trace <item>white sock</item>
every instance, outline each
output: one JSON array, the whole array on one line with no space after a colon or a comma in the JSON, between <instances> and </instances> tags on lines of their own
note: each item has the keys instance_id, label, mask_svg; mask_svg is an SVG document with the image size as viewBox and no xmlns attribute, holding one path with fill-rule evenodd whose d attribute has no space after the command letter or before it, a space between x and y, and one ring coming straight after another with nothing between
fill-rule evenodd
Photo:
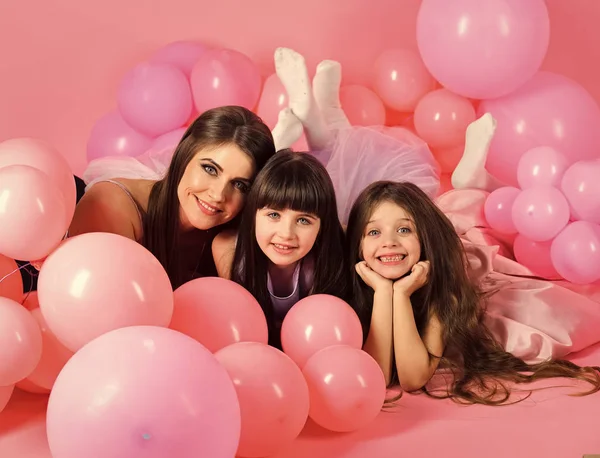
<instances>
[{"instance_id":1,"label":"white sock","mask_svg":"<svg viewBox=\"0 0 600 458\"><path fill-rule=\"evenodd\" d=\"M304 58L293 50L286 48L277 48L274 56L276 72L288 95L289 103L292 112L301 122L304 127L309 148L318 150L326 148L332 138L332 134L329 130L318 107L315 102L311 88Z\"/></svg>"},{"instance_id":2,"label":"white sock","mask_svg":"<svg viewBox=\"0 0 600 458\"><path fill-rule=\"evenodd\" d=\"M496 127L496 121L490 113L486 113L467 127L465 141L465 147L463 155L452 175L452 186L457 189L464 188L475 188L491 191L505 185L487 172L485 166L490 145L494 135Z\"/></svg>"},{"instance_id":3,"label":"white sock","mask_svg":"<svg viewBox=\"0 0 600 458\"><path fill-rule=\"evenodd\" d=\"M342 108L339 96L342 74L341 63L331 60L324 60L318 64L315 75L313 79L313 94L316 102L324 118L325 122L330 130L338 130L344 128L350 127L350 123Z\"/></svg>"},{"instance_id":4,"label":"white sock","mask_svg":"<svg viewBox=\"0 0 600 458\"><path fill-rule=\"evenodd\" d=\"M303 132L303 125L296 115L292 112L290 108L286 108L279 111L278 120L272 132L276 150L277 151L291 147L301 136Z\"/></svg>"}]
</instances>

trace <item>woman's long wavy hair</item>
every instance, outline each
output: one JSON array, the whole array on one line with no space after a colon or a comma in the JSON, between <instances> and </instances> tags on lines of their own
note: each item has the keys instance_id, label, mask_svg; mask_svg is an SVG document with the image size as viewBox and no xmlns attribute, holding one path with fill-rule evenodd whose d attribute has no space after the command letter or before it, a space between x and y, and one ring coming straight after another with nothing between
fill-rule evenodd
<instances>
[{"instance_id":1,"label":"woman's long wavy hair","mask_svg":"<svg viewBox=\"0 0 600 458\"><path fill-rule=\"evenodd\" d=\"M256 215L259 210L265 208L284 210L288 209L317 216L320 220L320 230L313 246L308 254L314 262L314 278L312 286L308 291L301 291L301 297L316 294L329 294L347 301L349 288L347 269L343 268L344 258L343 246L344 232L338 218L335 193L331 179L322 164L310 154L285 150L281 150L269 161L258 175L249 193L239 226L238 235L232 270L232 279L250 291L260 304L266 316L269 330L269 344L280 347L280 338L276 324L274 311L267 285L267 279L269 260L258 245L256 238Z\"/></svg>"},{"instance_id":2,"label":"woman's long wavy hair","mask_svg":"<svg viewBox=\"0 0 600 458\"><path fill-rule=\"evenodd\" d=\"M257 174L265 164L276 152L271 132L259 117L246 108L235 106L225 106L205 111L193 122L184 134L176 149L165 177L153 185L150 193L147 210L144 215L142 244L157 258L165 269L174 289L192 278L187 277L180 258L180 205L177 192L178 186L188 165L198 152L206 148L212 148L232 144L244 152L252 159ZM209 247L212 239L224 226L219 226L208 231L207 239L204 243L205 248L199 247L198 253L199 261L199 276L216 275L216 271ZM239 219L235 218L225 225L229 227L236 225Z\"/></svg>"},{"instance_id":3,"label":"woman's long wavy hair","mask_svg":"<svg viewBox=\"0 0 600 458\"><path fill-rule=\"evenodd\" d=\"M439 366L450 368L453 374L452 382L442 394L434 393L423 387L422 391L436 398L450 398L461 403L495 405L507 404L512 393L507 384L522 384L549 378L560 377L583 380L593 387L582 395L600 391L600 367L581 367L566 360L552 360L534 364L529 364L504 350L484 323L485 308L484 304L485 296L470 280L467 273L467 262L462 243L452 224L436 205L415 184L383 181L374 183L364 190L354 204L350 214L347 235L347 266L350 270L353 304L363 326L365 338L369 329L373 304L374 291L362 281L354 269L355 264L362 259L361 244L367 224L374 210L383 202L391 202L403 208L413 219L421 247L421 260L430 261L429 281L410 297L417 327L422 336L430 316L435 313L443 327L443 340L446 349ZM394 364L394 378L398 379Z\"/></svg>"}]
</instances>

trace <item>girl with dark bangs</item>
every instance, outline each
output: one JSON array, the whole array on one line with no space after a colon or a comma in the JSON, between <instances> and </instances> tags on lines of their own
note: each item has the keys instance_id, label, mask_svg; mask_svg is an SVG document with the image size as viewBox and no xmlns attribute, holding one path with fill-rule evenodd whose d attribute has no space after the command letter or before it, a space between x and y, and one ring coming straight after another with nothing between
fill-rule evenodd
<instances>
[{"instance_id":1,"label":"girl with dark bangs","mask_svg":"<svg viewBox=\"0 0 600 458\"><path fill-rule=\"evenodd\" d=\"M330 177L322 164L310 154L285 150L279 152L269 161L258 175L248 195L238 231L220 233L213 242L213 254L220 277L231 279L246 288L259 302L265 314L269 329L269 344L279 347L280 343L279 328L288 310L301 299L311 294L328 294L347 300L348 292L347 269L342 268L344 264L343 243L344 233L337 215L335 193Z\"/></svg>"}]
</instances>

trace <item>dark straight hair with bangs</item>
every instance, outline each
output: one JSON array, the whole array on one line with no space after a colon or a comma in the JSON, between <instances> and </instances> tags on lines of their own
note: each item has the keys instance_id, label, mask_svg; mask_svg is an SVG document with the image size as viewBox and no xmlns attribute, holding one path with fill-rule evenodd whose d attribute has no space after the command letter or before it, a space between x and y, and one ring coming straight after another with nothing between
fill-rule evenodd
<instances>
[{"instance_id":1,"label":"dark straight hair with bangs","mask_svg":"<svg viewBox=\"0 0 600 458\"><path fill-rule=\"evenodd\" d=\"M269 329L269 344L280 347L280 337L275 321L275 315L267 285L267 279L269 260L259 247L256 238L256 213L263 208L271 208L275 210L291 210L313 215L320 219L320 230L312 249L307 256L312 256L314 260L314 278L312 286L309 290L301 293L303 297L314 294L329 294L348 301L349 282L343 249L344 232L338 218L335 194L332 182L325 168L318 160L308 153L296 152L287 149L279 152L270 159L256 178L249 193L241 218L232 269L232 280L246 288L259 302L265 314Z\"/></svg>"}]
</instances>

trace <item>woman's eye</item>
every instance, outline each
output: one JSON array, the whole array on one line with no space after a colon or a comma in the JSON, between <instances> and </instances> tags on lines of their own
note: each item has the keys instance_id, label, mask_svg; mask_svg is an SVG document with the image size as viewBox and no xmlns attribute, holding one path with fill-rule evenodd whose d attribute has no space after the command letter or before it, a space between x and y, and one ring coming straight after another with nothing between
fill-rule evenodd
<instances>
[{"instance_id":1,"label":"woman's eye","mask_svg":"<svg viewBox=\"0 0 600 458\"><path fill-rule=\"evenodd\" d=\"M217 173L216 168L212 166L208 165L202 165L203 169L209 174L212 175L216 175Z\"/></svg>"},{"instance_id":2,"label":"woman's eye","mask_svg":"<svg viewBox=\"0 0 600 458\"><path fill-rule=\"evenodd\" d=\"M249 189L248 185L247 184L243 182L238 181L234 183L234 187L244 193L246 193Z\"/></svg>"}]
</instances>

